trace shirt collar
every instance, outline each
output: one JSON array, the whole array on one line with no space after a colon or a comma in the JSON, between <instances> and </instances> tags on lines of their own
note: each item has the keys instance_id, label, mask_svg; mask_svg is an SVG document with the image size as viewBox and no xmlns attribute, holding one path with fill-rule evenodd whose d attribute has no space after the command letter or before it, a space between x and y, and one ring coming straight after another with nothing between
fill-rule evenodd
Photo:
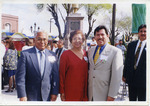
<instances>
[{"instance_id":1,"label":"shirt collar","mask_svg":"<svg viewBox=\"0 0 150 106\"><path fill-rule=\"evenodd\" d=\"M39 49L35 47L36 51L37 54L39 51L42 51L40 50ZM44 48L43 53L45 53L45 49Z\"/></svg>"},{"instance_id":2,"label":"shirt collar","mask_svg":"<svg viewBox=\"0 0 150 106\"><path fill-rule=\"evenodd\" d=\"M146 40L145 40L143 41L142 42L142 46L144 44L145 45L146 44ZM139 43L142 41L139 39L138 42Z\"/></svg>"},{"instance_id":3,"label":"shirt collar","mask_svg":"<svg viewBox=\"0 0 150 106\"><path fill-rule=\"evenodd\" d=\"M101 49L105 48L105 47L107 44L108 43L104 44L105 45L101 46ZM98 46L98 44L96 48L100 47Z\"/></svg>"}]
</instances>

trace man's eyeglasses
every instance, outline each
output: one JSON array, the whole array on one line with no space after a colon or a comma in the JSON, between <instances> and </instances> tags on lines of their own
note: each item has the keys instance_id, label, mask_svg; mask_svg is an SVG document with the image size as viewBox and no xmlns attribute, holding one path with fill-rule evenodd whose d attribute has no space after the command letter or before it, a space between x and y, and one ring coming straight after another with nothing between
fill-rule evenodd
<instances>
[{"instance_id":1,"label":"man's eyeglasses","mask_svg":"<svg viewBox=\"0 0 150 106\"><path fill-rule=\"evenodd\" d=\"M37 41L42 42L42 41L46 42L48 40L45 38L41 39L43 38L36 38Z\"/></svg>"}]
</instances>

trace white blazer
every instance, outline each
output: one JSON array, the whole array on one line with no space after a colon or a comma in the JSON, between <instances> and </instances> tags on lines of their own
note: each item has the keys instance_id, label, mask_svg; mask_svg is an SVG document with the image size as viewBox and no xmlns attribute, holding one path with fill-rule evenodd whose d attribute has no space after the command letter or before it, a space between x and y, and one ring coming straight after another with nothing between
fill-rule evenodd
<instances>
[{"instance_id":1,"label":"white blazer","mask_svg":"<svg viewBox=\"0 0 150 106\"><path fill-rule=\"evenodd\" d=\"M106 45L104 49L100 55L95 65L93 59L94 52L96 47L89 49L88 53L89 61L89 79L88 86L89 100L92 100L92 96L94 101L105 101L107 100L107 96L113 97L117 96L118 91L120 86L121 78L122 80L123 62L122 51L119 49L111 45L107 44Z\"/></svg>"}]
</instances>

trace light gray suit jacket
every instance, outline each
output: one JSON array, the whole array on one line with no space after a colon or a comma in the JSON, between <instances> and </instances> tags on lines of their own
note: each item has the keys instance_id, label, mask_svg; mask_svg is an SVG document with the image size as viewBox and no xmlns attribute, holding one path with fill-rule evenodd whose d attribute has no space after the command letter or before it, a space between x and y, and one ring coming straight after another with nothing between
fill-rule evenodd
<instances>
[{"instance_id":1,"label":"light gray suit jacket","mask_svg":"<svg viewBox=\"0 0 150 106\"><path fill-rule=\"evenodd\" d=\"M60 63L60 58L62 54L66 49L67 51L67 49L63 47L59 57L58 60L58 67ZM58 57L58 52L57 55L55 51L56 56ZM56 50L57 52L58 47Z\"/></svg>"},{"instance_id":2,"label":"light gray suit jacket","mask_svg":"<svg viewBox=\"0 0 150 106\"><path fill-rule=\"evenodd\" d=\"M108 44L107 44L102 52L99 57L95 65L93 59L94 52L96 47L89 49L88 53L89 61L89 84L88 86L89 100L92 100L92 96L94 101L105 101L107 100L107 96L113 97L117 96L118 91L120 86L121 78L122 78L123 64L122 51L119 49L115 47Z\"/></svg>"}]
</instances>

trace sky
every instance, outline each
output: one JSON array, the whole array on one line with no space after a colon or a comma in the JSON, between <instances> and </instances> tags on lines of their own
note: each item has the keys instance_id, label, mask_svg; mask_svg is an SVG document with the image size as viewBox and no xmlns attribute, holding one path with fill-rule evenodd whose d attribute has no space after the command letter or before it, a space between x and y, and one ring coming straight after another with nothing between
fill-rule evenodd
<instances>
[{"instance_id":1,"label":"sky","mask_svg":"<svg viewBox=\"0 0 150 106\"><path fill-rule=\"evenodd\" d=\"M2 14L7 14L14 15L19 17L19 27L18 32L21 32L27 34L28 36L32 36L31 32L30 27L34 25L35 21L37 25L37 27L39 26L41 30L45 30L47 32L51 35L58 35L57 27L55 26L54 21L52 22L51 26L51 34L50 31L50 21L49 23L50 18L52 18L51 14L45 9L42 11L41 12L37 11L35 4L31 4L25 3L27 4L19 3L3 3L2 6ZM130 3L116 3L116 16L122 14L130 16L132 16L132 8L131 10L132 4ZM77 12L82 14L80 15L85 17L83 21L83 32L87 33L88 29L87 25L88 27L87 17L85 12L84 9L81 9ZM93 27L93 29L105 21L102 13L97 16L95 16L93 17L97 19ZM62 20L59 20L61 23L63 31L63 25ZM62 8L63 14L65 14L65 13Z\"/></svg>"}]
</instances>

